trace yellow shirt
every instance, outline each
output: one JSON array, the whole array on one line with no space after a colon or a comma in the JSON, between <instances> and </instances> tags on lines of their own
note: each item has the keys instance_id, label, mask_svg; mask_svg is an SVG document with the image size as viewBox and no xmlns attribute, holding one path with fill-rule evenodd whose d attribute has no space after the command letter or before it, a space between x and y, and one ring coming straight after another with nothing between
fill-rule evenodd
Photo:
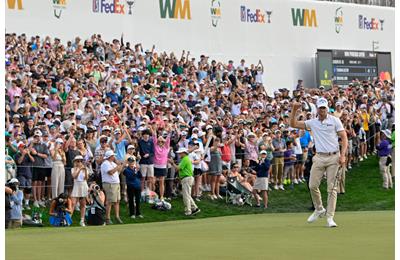
<instances>
[{"instance_id":1,"label":"yellow shirt","mask_svg":"<svg viewBox=\"0 0 400 260\"><path fill-rule=\"evenodd\" d=\"M367 113L363 113L362 115L363 123L363 127L364 131L369 131L369 123L370 115Z\"/></svg>"}]
</instances>

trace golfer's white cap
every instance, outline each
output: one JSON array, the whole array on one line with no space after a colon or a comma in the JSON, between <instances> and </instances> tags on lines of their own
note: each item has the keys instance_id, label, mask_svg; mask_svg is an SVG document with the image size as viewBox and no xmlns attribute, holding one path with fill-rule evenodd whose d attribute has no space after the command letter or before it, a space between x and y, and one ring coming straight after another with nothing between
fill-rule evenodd
<instances>
[{"instance_id":1,"label":"golfer's white cap","mask_svg":"<svg viewBox=\"0 0 400 260\"><path fill-rule=\"evenodd\" d=\"M316 104L318 108L323 107L327 108L328 106L328 101L324 98L320 98L318 99Z\"/></svg>"}]
</instances>

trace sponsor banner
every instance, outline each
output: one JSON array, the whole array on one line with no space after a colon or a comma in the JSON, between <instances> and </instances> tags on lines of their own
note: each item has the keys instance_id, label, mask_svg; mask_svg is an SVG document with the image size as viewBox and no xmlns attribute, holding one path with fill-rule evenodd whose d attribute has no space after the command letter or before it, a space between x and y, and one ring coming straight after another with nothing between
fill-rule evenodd
<instances>
[{"instance_id":1,"label":"sponsor banner","mask_svg":"<svg viewBox=\"0 0 400 260\"><path fill-rule=\"evenodd\" d=\"M213 0L211 1L210 14L211 12L212 25L213 27L217 27L219 22L221 18L221 1L219 0Z\"/></svg>"},{"instance_id":2,"label":"sponsor banner","mask_svg":"<svg viewBox=\"0 0 400 260\"><path fill-rule=\"evenodd\" d=\"M54 12L54 16L58 19L62 18L61 17L62 12L66 9L67 4L67 0L52 0Z\"/></svg>"},{"instance_id":3,"label":"sponsor banner","mask_svg":"<svg viewBox=\"0 0 400 260\"><path fill-rule=\"evenodd\" d=\"M156 44L156 51L180 53L184 50L191 52L190 58L197 58L203 54L210 57L210 60L223 61L233 60L237 65L243 57L246 61L246 66L257 63L261 59L264 66L263 82L269 90L285 87L290 88L295 86L298 79L303 79L306 86L315 86L321 84L329 85L332 76L329 67L322 70L317 84L315 56L317 49L354 50L372 51L372 41L379 41L379 52L388 52L392 57L395 53L394 33L395 29L395 12L393 8L386 8L319 1L236 0L74 0L56 1L50 0L5 0L5 10L6 32L25 33L29 35L57 37L64 43L78 36L83 39L88 39L94 33L99 33L106 42L124 35L124 42L142 43L145 50ZM392 71L395 71L394 59L392 59Z\"/></svg>"},{"instance_id":4,"label":"sponsor banner","mask_svg":"<svg viewBox=\"0 0 400 260\"><path fill-rule=\"evenodd\" d=\"M242 5L241 7L240 5L240 16L241 22L254 23L271 23L271 19L272 11L259 9L252 9L245 7L247 6Z\"/></svg>"},{"instance_id":5,"label":"sponsor banner","mask_svg":"<svg viewBox=\"0 0 400 260\"><path fill-rule=\"evenodd\" d=\"M314 9L291 8L291 12L292 16L293 26L308 27L318 27L316 10Z\"/></svg>"},{"instance_id":6,"label":"sponsor banner","mask_svg":"<svg viewBox=\"0 0 400 260\"><path fill-rule=\"evenodd\" d=\"M159 0L160 16L163 19L174 19L191 20L191 11L190 0Z\"/></svg>"},{"instance_id":7,"label":"sponsor banner","mask_svg":"<svg viewBox=\"0 0 400 260\"><path fill-rule=\"evenodd\" d=\"M358 17L359 25L359 29L364 30L379 31L377 30L383 31L384 29L384 19L376 18L370 18L366 16L362 15L359 15Z\"/></svg>"},{"instance_id":8,"label":"sponsor banner","mask_svg":"<svg viewBox=\"0 0 400 260\"><path fill-rule=\"evenodd\" d=\"M126 2L122 0L92 0L92 11L95 13L115 14L119 14L122 15L126 14L125 12Z\"/></svg>"},{"instance_id":9,"label":"sponsor banner","mask_svg":"<svg viewBox=\"0 0 400 260\"><path fill-rule=\"evenodd\" d=\"M23 10L23 0L7 0L7 8L13 10Z\"/></svg>"},{"instance_id":10,"label":"sponsor banner","mask_svg":"<svg viewBox=\"0 0 400 260\"><path fill-rule=\"evenodd\" d=\"M344 22L343 15L343 9L344 8L340 7L336 9L335 14L334 20L335 22L335 32L339 34L343 26L343 20Z\"/></svg>"}]
</instances>

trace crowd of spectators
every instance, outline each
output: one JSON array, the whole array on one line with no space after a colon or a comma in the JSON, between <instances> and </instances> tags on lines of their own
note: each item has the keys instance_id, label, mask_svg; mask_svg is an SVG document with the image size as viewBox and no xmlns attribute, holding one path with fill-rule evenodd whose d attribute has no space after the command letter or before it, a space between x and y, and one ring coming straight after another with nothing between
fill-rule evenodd
<instances>
[{"instance_id":1,"label":"crowd of spectators","mask_svg":"<svg viewBox=\"0 0 400 260\"><path fill-rule=\"evenodd\" d=\"M323 96L329 103L329 112L340 119L345 127L349 142L347 169L351 169L354 164L376 154L382 158L394 152L394 144L381 145L381 130L385 140L394 141L394 82L377 80L365 81L353 80L347 88L332 87L306 88L300 79L296 85L270 92L263 82L264 68L261 60L256 64L248 64L243 58L239 63L212 60L204 54L197 58L184 50L181 55L156 50L155 46L145 51L140 43L133 45L118 38L106 43L99 34L84 40L78 37L64 44L57 38L6 34L5 43L6 73L5 77L6 91L6 179L17 177L20 189L24 190L23 208L44 207L64 193L70 196L72 210L84 210L86 200L82 200L88 193L88 184L95 182L102 186L106 196L107 222L111 224L110 213L113 204L117 222L122 222L119 216L119 201L130 201L130 213L133 217L142 217L139 207L132 207L142 191L156 191L161 200L174 198L178 192L177 174L170 160L179 161L177 150L186 147L193 164L195 181L192 192L193 198L198 201L207 196L213 200L221 199L220 190L226 183L227 176L235 175L242 185L252 192L261 159L270 161L269 188L283 192L298 185L305 185L304 162L313 152L312 132L289 128L289 118L291 101L296 100L303 102L302 113L296 115L300 121L316 117L316 101ZM391 188L391 182L384 180L384 188ZM83 214L80 225L84 225ZM261 197L255 193L258 202ZM280 196L278 191L272 196Z\"/></svg>"}]
</instances>

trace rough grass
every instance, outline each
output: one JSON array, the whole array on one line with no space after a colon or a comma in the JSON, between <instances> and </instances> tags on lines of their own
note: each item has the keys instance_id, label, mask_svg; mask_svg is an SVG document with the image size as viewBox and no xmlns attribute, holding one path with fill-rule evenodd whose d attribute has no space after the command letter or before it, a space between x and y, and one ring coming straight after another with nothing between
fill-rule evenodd
<instances>
[{"instance_id":1,"label":"rough grass","mask_svg":"<svg viewBox=\"0 0 400 260\"><path fill-rule=\"evenodd\" d=\"M273 190L269 192L269 207L267 210L246 206L238 207L240 206L227 205L224 200L214 201L210 200L206 197L196 204L201 208L201 212L195 217L190 217L184 216L182 197L175 199L171 202L172 206L172 211L163 212L151 209L150 205L142 203L142 213L145 219L138 219L134 220L129 218L129 211L125 204L121 202L121 219L126 223L138 223L168 221L174 220L193 219L245 214L307 212L311 204L310 196L307 188L305 184L295 185L294 190L277 191ZM370 158L354 167L351 171L347 173L346 182L346 194L338 196L337 208L337 212L346 211L364 211L387 210L394 210L395 204L395 194L394 189L385 191L382 187L382 179L378 167L378 160L375 156ZM325 206L326 204L326 182L323 181L321 185L321 192ZM79 225L79 212L75 212L73 218L73 225ZM46 208L43 212L44 225L48 225L48 211Z\"/></svg>"}]
</instances>

